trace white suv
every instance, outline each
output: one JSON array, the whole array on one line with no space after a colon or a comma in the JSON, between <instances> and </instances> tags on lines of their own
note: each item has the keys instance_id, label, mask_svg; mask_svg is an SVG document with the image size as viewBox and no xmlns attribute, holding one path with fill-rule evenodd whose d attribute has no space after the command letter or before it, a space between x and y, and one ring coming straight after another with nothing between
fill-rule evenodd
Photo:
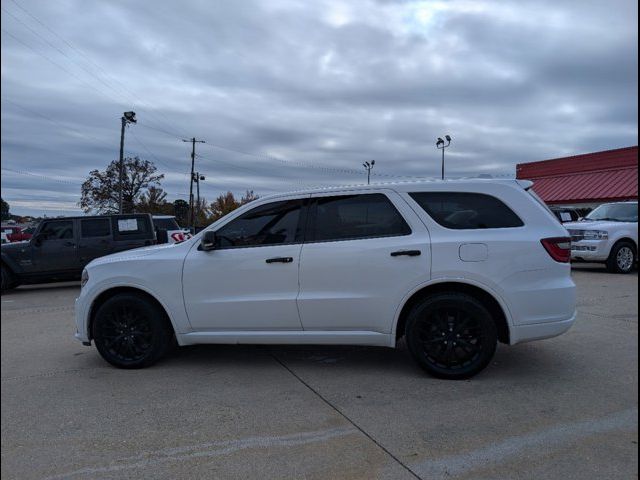
<instances>
[{"instance_id":1,"label":"white suv","mask_svg":"<svg viewBox=\"0 0 640 480\"><path fill-rule=\"evenodd\" d=\"M605 263L609 272L620 273L628 273L632 271L637 260L638 234L638 202L620 202L600 205L586 216L582 221L563 224L572 236L572 257L573 261L598 262Z\"/></svg>"},{"instance_id":2,"label":"white suv","mask_svg":"<svg viewBox=\"0 0 640 480\"><path fill-rule=\"evenodd\" d=\"M76 302L77 338L88 346L92 339L105 361L122 368L146 367L158 360L176 340L179 345L206 343L247 344L348 344L394 347L403 336L414 359L431 374L444 378L470 378L490 362L498 341L510 344L556 336L568 330L575 319L575 286L570 275L570 237L548 209L526 191L532 182L514 181L468 180L439 182L372 185L308 191L262 198L243 206L183 243L139 249L94 260L83 272L81 293Z\"/></svg>"}]
</instances>

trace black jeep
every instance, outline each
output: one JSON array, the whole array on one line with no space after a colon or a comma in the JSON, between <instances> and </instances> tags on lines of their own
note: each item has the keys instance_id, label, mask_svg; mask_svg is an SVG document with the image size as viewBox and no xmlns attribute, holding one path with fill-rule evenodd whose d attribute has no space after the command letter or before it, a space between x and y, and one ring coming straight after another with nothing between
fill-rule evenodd
<instances>
[{"instance_id":1,"label":"black jeep","mask_svg":"<svg viewBox=\"0 0 640 480\"><path fill-rule=\"evenodd\" d=\"M43 220L39 225L29 241L3 244L1 248L1 291L23 284L44 283L79 279L83 268L93 259L116 252L156 244L156 235L151 214L127 214L117 215L70 217Z\"/></svg>"}]
</instances>

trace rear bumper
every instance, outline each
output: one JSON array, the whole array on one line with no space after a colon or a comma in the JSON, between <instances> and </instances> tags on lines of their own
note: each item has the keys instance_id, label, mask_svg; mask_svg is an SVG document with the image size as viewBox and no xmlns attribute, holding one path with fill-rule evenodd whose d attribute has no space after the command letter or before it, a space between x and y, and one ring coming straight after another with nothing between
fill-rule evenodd
<instances>
[{"instance_id":1,"label":"rear bumper","mask_svg":"<svg viewBox=\"0 0 640 480\"><path fill-rule=\"evenodd\" d=\"M593 261L595 262L607 260L610 250L609 240L583 240L572 243L571 259L575 261Z\"/></svg>"},{"instance_id":2,"label":"rear bumper","mask_svg":"<svg viewBox=\"0 0 640 480\"><path fill-rule=\"evenodd\" d=\"M510 329L510 344L513 345L530 341L539 340L554 337L562 334L569 330L576 320L577 312L574 311L573 315L569 318L563 320L550 322L519 325L512 325Z\"/></svg>"}]
</instances>

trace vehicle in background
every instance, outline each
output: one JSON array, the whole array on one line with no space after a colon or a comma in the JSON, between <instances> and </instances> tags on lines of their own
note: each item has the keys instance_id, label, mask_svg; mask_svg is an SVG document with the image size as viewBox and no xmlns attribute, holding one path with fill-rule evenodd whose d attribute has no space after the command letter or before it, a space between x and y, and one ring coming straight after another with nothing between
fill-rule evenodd
<instances>
[{"instance_id":1,"label":"vehicle in background","mask_svg":"<svg viewBox=\"0 0 640 480\"><path fill-rule=\"evenodd\" d=\"M604 263L609 271L613 273L630 273L637 262L638 242L638 202L619 202L600 205L580 221L564 224L572 238L572 248L571 257L573 261Z\"/></svg>"},{"instance_id":2,"label":"vehicle in background","mask_svg":"<svg viewBox=\"0 0 640 480\"><path fill-rule=\"evenodd\" d=\"M0 231L0 243L2 244L9 243L9 241L7 237L7 234L3 232L5 231Z\"/></svg>"},{"instance_id":3,"label":"vehicle in background","mask_svg":"<svg viewBox=\"0 0 640 480\"><path fill-rule=\"evenodd\" d=\"M109 254L155 244L156 238L151 216L146 214L68 217L42 220L30 241L3 244L1 248L1 267L2 291L23 284L32 284L79 279L83 268L92 260Z\"/></svg>"},{"instance_id":4,"label":"vehicle in background","mask_svg":"<svg viewBox=\"0 0 640 480\"><path fill-rule=\"evenodd\" d=\"M192 235L188 229L182 229L177 222L175 216L165 215L153 215L153 221L158 239L158 243L180 243L192 237Z\"/></svg>"},{"instance_id":5,"label":"vehicle in background","mask_svg":"<svg viewBox=\"0 0 640 480\"><path fill-rule=\"evenodd\" d=\"M26 229L21 226L15 225L4 225L0 227L2 232L6 235L8 242L18 242L28 240L32 237L31 233L26 231Z\"/></svg>"},{"instance_id":6,"label":"vehicle in background","mask_svg":"<svg viewBox=\"0 0 640 480\"><path fill-rule=\"evenodd\" d=\"M583 215L579 209L568 207L560 207L551 205L549 208L562 224L563 223L579 221L583 216Z\"/></svg>"},{"instance_id":7,"label":"vehicle in background","mask_svg":"<svg viewBox=\"0 0 640 480\"><path fill-rule=\"evenodd\" d=\"M513 344L560 335L571 327L576 315L575 286L571 278L570 243L567 232L547 208L526 191L532 182L509 180L471 180L338 187L264 197L243 206L212 224L193 238L176 245L114 255L94 261L83 271L80 295L76 301L76 337L87 346L93 341L104 360L120 368L141 368L157 362L176 340L179 345L206 343L253 344L347 344L395 347L402 337L417 363L434 376L453 379L467 378L481 371L492 359L498 342Z\"/></svg>"}]
</instances>

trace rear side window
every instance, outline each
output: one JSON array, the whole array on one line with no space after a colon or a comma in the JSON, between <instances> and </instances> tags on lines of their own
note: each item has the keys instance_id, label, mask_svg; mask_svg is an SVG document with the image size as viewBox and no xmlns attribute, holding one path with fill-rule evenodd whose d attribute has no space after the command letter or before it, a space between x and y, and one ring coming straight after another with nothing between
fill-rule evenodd
<instances>
[{"instance_id":1,"label":"rear side window","mask_svg":"<svg viewBox=\"0 0 640 480\"><path fill-rule=\"evenodd\" d=\"M81 220L81 236L84 238L99 237L110 236L110 222L108 218L102 218L100 219L93 219Z\"/></svg>"},{"instance_id":2,"label":"rear side window","mask_svg":"<svg viewBox=\"0 0 640 480\"><path fill-rule=\"evenodd\" d=\"M411 234L411 229L396 208L384 194L362 194L356 195L324 197L315 199L313 206L313 212L308 241L333 241L408 235Z\"/></svg>"},{"instance_id":3,"label":"rear side window","mask_svg":"<svg viewBox=\"0 0 640 480\"><path fill-rule=\"evenodd\" d=\"M409 194L435 221L446 228L455 229L477 229L521 227L525 224L510 208L497 198L485 194L457 192L416 192Z\"/></svg>"},{"instance_id":4,"label":"rear side window","mask_svg":"<svg viewBox=\"0 0 640 480\"><path fill-rule=\"evenodd\" d=\"M112 217L112 224L114 231L114 237L117 239L127 240L132 239L148 239L153 237L153 233L150 218L147 216L123 217L120 216L116 217Z\"/></svg>"},{"instance_id":5,"label":"rear side window","mask_svg":"<svg viewBox=\"0 0 640 480\"><path fill-rule=\"evenodd\" d=\"M299 236L300 215L302 207L302 200L285 200L266 204L252 209L220 228L216 233L219 243L219 248L236 248L288 244L295 243Z\"/></svg>"}]
</instances>

